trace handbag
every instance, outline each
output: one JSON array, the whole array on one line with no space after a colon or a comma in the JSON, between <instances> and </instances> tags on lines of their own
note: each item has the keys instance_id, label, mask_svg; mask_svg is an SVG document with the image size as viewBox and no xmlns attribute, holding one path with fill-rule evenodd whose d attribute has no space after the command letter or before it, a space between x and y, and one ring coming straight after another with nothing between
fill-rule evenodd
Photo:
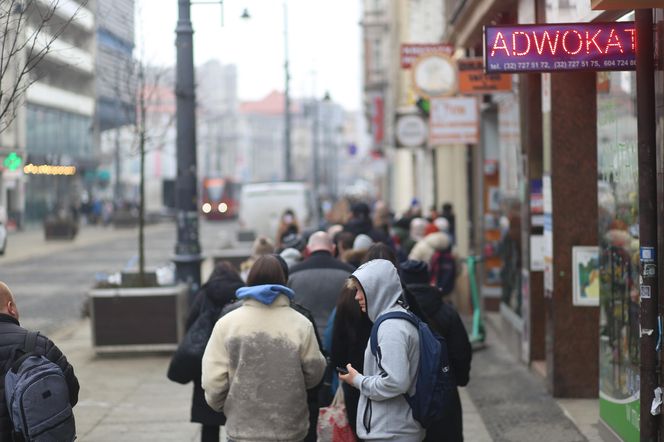
<instances>
[{"instance_id":1,"label":"handbag","mask_svg":"<svg viewBox=\"0 0 664 442\"><path fill-rule=\"evenodd\" d=\"M199 315L186 332L170 362L167 376L171 380L178 383L185 384L197 378L200 378L201 372L201 362L206 347L217 319L217 310L208 299L207 295L203 293L204 297L201 306Z\"/></svg>"},{"instance_id":2,"label":"handbag","mask_svg":"<svg viewBox=\"0 0 664 442\"><path fill-rule=\"evenodd\" d=\"M357 440L349 423L346 411L342 386L340 384L331 403L328 407L320 407L317 428L317 438L318 442L356 442Z\"/></svg>"}]
</instances>

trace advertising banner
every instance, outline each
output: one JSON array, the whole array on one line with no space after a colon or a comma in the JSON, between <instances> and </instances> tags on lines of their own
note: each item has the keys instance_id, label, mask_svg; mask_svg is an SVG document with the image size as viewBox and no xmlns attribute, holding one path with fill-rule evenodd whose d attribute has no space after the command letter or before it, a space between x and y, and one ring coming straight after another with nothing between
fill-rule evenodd
<instances>
[{"instance_id":1,"label":"advertising banner","mask_svg":"<svg viewBox=\"0 0 664 442\"><path fill-rule=\"evenodd\" d=\"M484 52L485 72L494 73L578 71L621 71L636 70L636 31L634 22L593 23L587 23L499 26L488 26L484 28Z\"/></svg>"},{"instance_id":2,"label":"advertising banner","mask_svg":"<svg viewBox=\"0 0 664 442\"><path fill-rule=\"evenodd\" d=\"M402 69L410 69L416 59L425 54L438 52L450 56L454 53L454 48L452 45L443 43L419 43L415 44L411 43L405 43L401 45L400 57Z\"/></svg>"},{"instance_id":3,"label":"advertising banner","mask_svg":"<svg viewBox=\"0 0 664 442\"><path fill-rule=\"evenodd\" d=\"M433 146L438 145L463 144L477 144L479 141L479 105L478 100L474 97L447 97L443 98L435 98L431 99L431 103L429 133L429 144Z\"/></svg>"},{"instance_id":4,"label":"advertising banner","mask_svg":"<svg viewBox=\"0 0 664 442\"><path fill-rule=\"evenodd\" d=\"M461 59L457 61L459 76L459 92L463 94L486 94L503 91L512 91L512 80L511 75L498 73L488 74L484 74L483 61L481 57L468 59Z\"/></svg>"}]
</instances>

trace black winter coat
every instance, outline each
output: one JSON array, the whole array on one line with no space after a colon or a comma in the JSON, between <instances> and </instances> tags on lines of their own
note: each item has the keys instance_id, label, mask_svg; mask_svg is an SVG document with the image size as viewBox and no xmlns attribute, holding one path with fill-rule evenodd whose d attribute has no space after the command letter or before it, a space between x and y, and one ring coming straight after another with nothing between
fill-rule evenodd
<instances>
[{"instance_id":1,"label":"black winter coat","mask_svg":"<svg viewBox=\"0 0 664 442\"><path fill-rule=\"evenodd\" d=\"M363 373L364 355L371 332L373 324L366 314L362 313L357 304L357 311L345 314L337 309L332 336L331 357L331 367L346 367L346 364L351 363L353 367L361 373ZM350 386L344 382L340 382L343 389L347 415L354 434L356 430L356 423L357 411L360 394L359 390Z\"/></svg>"},{"instance_id":2,"label":"black winter coat","mask_svg":"<svg viewBox=\"0 0 664 442\"><path fill-rule=\"evenodd\" d=\"M469 377L472 354L472 350L465 327L457 311L451 304L444 302L442 293L438 288L425 284L413 284L407 286L407 289L416 300L425 317L423 318L435 331L446 339L450 361L455 377L458 386L465 386L469 381ZM427 436L424 441L449 442L458 442L463 441L462 410L458 391L455 391L454 404L454 413L435 423L427 429Z\"/></svg>"},{"instance_id":3,"label":"black winter coat","mask_svg":"<svg viewBox=\"0 0 664 442\"><path fill-rule=\"evenodd\" d=\"M2 370L0 374L0 441L11 441L12 426L9 415L5 398L4 383L5 376L15 358L16 350L23 347L28 330L20 326L18 321L11 316L0 313L0 366ZM72 407L77 404L80 387L73 368L68 362L65 356L51 340L40 334L35 345L35 353L46 356L46 358L55 363L62 369L69 389L69 400Z\"/></svg>"},{"instance_id":4,"label":"black winter coat","mask_svg":"<svg viewBox=\"0 0 664 442\"><path fill-rule=\"evenodd\" d=\"M187 331L202 312L204 308L209 308L214 309L214 317L220 317L223 308L234 300L236 290L245 285L240 276L231 272L219 272L216 276L207 281L195 295L186 324ZM201 373L199 372L194 381L191 411L191 421L210 426L220 426L225 424L226 419L223 413L219 413L210 408L205 399L204 392L201 386Z\"/></svg>"}]
</instances>

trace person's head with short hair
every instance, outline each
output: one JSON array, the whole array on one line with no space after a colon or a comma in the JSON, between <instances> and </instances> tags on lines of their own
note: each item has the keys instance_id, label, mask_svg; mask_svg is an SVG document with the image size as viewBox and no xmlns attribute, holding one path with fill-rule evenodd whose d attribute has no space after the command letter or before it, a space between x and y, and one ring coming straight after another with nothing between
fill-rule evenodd
<instances>
[{"instance_id":1,"label":"person's head with short hair","mask_svg":"<svg viewBox=\"0 0 664 442\"><path fill-rule=\"evenodd\" d=\"M353 244L355 237L352 232L343 231L338 233L334 237L334 241L340 255L349 250L353 249Z\"/></svg>"},{"instance_id":2,"label":"person's head with short hair","mask_svg":"<svg viewBox=\"0 0 664 442\"><path fill-rule=\"evenodd\" d=\"M307 245L307 249L310 254L319 251L325 251L331 253L333 256L336 248L331 238L326 232L322 231L317 231L310 236Z\"/></svg>"},{"instance_id":3,"label":"person's head with short hair","mask_svg":"<svg viewBox=\"0 0 664 442\"><path fill-rule=\"evenodd\" d=\"M364 258L363 263L376 259L382 259L390 261L395 267L399 264L395 253L393 249L385 244L380 242L374 244L369 248L367 253Z\"/></svg>"},{"instance_id":4,"label":"person's head with short hair","mask_svg":"<svg viewBox=\"0 0 664 442\"><path fill-rule=\"evenodd\" d=\"M0 312L11 316L17 320L19 319L19 314L17 306L14 300L13 295L10 289L4 282L0 281Z\"/></svg>"},{"instance_id":5,"label":"person's head with short hair","mask_svg":"<svg viewBox=\"0 0 664 442\"><path fill-rule=\"evenodd\" d=\"M263 255L256 260L252 266L247 277L247 286L269 285L286 285L286 277L283 270L282 265L276 257L272 255Z\"/></svg>"}]
</instances>

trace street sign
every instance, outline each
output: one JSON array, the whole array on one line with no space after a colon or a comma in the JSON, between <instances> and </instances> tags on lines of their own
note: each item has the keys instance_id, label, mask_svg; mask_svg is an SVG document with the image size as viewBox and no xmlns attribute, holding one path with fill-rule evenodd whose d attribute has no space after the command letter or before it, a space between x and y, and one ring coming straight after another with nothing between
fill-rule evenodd
<instances>
[{"instance_id":1,"label":"street sign","mask_svg":"<svg viewBox=\"0 0 664 442\"><path fill-rule=\"evenodd\" d=\"M479 142L479 103L476 97L447 97L445 98L433 98L431 101L431 106L429 134L429 144L433 146L439 145L462 144L475 144Z\"/></svg>"},{"instance_id":2,"label":"street sign","mask_svg":"<svg viewBox=\"0 0 664 442\"><path fill-rule=\"evenodd\" d=\"M485 74L483 70L483 59L479 58L461 59L457 61L459 76L459 92L463 94L487 94L500 91L512 91L512 80L511 75L497 73Z\"/></svg>"},{"instance_id":3,"label":"street sign","mask_svg":"<svg viewBox=\"0 0 664 442\"><path fill-rule=\"evenodd\" d=\"M634 22L611 22L609 23L575 23L536 25L488 26L484 27L484 65L486 73L545 72L568 71L627 71L636 69L636 31Z\"/></svg>"},{"instance_id":4,"label":"street sign","mask_svg":"<svg viewBox=\"0 0 664 442\"><path fill-rule=\"evenodd\" d=\"M395 133L398 146L409 147L416 147L423 146L427 140L428 132L427 124L421 116L416 114L398 115L396 124Z\"/></svg>"},{"instance_id":5,"label":"street sign","mask_svg":"<svg viewBox=\"0 0 664 442\"><path fill-rule=\"evenodd\" d=\"M402 44L400 53L401 57L401 65L402 69L409 69L414 63L416 59L425 54L436 52L445 54L450 56L454 53L454 48L452 45L443 43L419 43L417 44L407 43Z\"/></svg>"},{"instance_id":6,"label":"street sign","mask_svg":"<svg viewBox=\"0 0 664 442\"><path fill-rule=\"evenodd\" d=\"M457 69L456 62L449 56L443 53L428 53L419 57L415 62L412 68L412 76L415 89L419 96L427 98L454 95L457 90Z\"/></svg>"}]
</instances>

